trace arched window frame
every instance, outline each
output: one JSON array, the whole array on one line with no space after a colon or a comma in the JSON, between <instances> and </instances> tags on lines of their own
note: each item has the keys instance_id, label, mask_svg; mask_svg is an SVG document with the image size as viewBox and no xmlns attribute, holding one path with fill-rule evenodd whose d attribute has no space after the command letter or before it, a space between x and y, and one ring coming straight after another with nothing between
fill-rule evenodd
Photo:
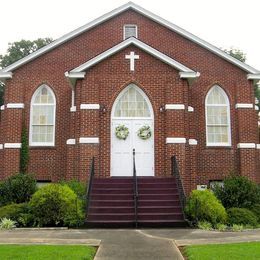
<instances>
[{"instance_id":1,"label":"arched window frame","mask_svg":"<svg viewBox=\"0 0 260 260\"><path fill-rule=\"evenodd\" d=\"M230 102L228 97L225 91L218 85L214 85L208 92L205 99L205 107L206 127L206 142L207 146L222 146L227 147L231 146L231 129L230 110ZM215 126L211 124L211 125L208 124L208 113L207 111L208 107L226 107L227 111L227 125L228 142L209 142L209 140L208 128L210 126ZM208 99L212 91L217 88L218 92L219 90L223 96L225 100L225 104L208 104ZM217 126L221 126L221 124L214 124Z\"/></svg>"},{"instance_id":2,"label":"arched window frame","mask_svg":"<svg viewBox=\"0 0 260 260\"><path fill-rule=\"evenodd\" d=\"M30 117L29 144L31 146L55 146L55 137L56 119L56 99L55 95L53 91L48 85L44 84L42 85L36 89L31 99L30 110ZM37 142L33 141L33 110L34 106L38 106L35 103L35 99L39 93L40 92L41 92L43 88L46 88L53 98L54 102L53 104L43 103L38 104L40 106L53 106L53 129L52 133L53 137L53 141L51 142Z\"/></svg>"}]
</instances>

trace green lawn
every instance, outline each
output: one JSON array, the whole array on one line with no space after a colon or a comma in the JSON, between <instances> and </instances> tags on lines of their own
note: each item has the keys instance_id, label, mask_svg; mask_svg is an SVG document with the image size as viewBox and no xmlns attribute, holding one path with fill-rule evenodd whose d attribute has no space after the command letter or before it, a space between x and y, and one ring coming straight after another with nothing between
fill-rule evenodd
<instances>
[{"instance_id":1,"label":"green lawn","mask_svg":"<svg viewBox=\"0 0 260 260\"><path fill-rule=\"evenodd\" d=\"M185 256L190 260L245 260L255 260L260 259L260 242L250 242L246 243L225 244L205 245L200 245L188 246L184 248Z\"/></svg>"},{"instance_id":2,"label":"green lawn","mask_svg":"<svg viewBox=\"0 0 260 260\"><path fill-rule=\"evenodd\" d=\"M97 248L80 245L40 245L0 245L0 259L3 260L7 259L10 260L16 259L23 260L47 260L45 259L52 260L61 260L65 259L72 260L90 260L94 259L95 254Z\"/></svg>"}]
</instances>

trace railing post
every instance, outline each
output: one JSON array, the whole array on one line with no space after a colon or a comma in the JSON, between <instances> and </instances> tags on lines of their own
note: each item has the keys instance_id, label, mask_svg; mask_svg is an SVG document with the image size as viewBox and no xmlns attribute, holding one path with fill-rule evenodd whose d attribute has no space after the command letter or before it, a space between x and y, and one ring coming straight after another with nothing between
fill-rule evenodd
<instances>
[{"instance_id":1,"label":"railing post","mask_svg":"<svg viewBox=\"0 0 260 260\"><path fill-rule=\"evenodd\" d=\"M88 183L87 193L86 200L86 215L88 218L89 204L90 196L92 188L92 182L94 177L95 171L94 167L95 163L95 159L93 156L92 159L90 169L90 173Z\"/></svg>"},{"instance_id":2,"label":"railing post","mask_svg":"<svg viewBox=\"0 0 260 260\"><path fill-rule=\"evenodd\" d=\"M133 176L134 184L133 182L134 187L133 185L134 193L134 199L135 215L135 226L137 229L138 225L138 218L137 214L138 214L137 210L138 206L138 186L136 173L135 156L135 149L133 149Z\"/></svg>"}]
</instances>

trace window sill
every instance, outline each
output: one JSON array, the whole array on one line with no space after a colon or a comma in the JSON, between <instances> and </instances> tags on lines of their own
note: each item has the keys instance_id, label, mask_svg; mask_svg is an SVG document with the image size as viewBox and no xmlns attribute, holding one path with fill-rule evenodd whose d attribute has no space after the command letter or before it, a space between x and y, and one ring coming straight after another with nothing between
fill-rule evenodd
<instances>
[{"instance_id":1,"label":"window sill","mask_svg":"<svg viewBox=\"0 0 260 260\"><path fill-rule=\"evenodd\" d=\"M29 146L29 149L32 150L56 150L56 146Z\"/></svg>"}]
</instances>

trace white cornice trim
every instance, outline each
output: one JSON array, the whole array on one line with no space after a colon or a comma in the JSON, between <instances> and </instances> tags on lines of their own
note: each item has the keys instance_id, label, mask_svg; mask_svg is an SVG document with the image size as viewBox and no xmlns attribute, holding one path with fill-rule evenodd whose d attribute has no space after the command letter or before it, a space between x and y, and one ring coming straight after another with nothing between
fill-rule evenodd
<instances>
[{"instance_id":1,"label":"white cornice trim","mask_svg":"<svg viewBox=\"0 0 260 260\"><path fill-rule=\"evenodd\" d=\"M82 144L99 144L99 138L97 137L82 137L79 139L79 143Z\"/></svg>"},{"instance_id":2,"label":"white cornice trim","mask_svg":"<svg viewBox=\"0 0 260 260\"><path fill-rule=\"evenodd\" d=\"M183 104L166 104L165 107L166 110L184 110L185 109L185 105Z\"/></svg>"},{"instance_id":3,"label":"white cornice trim","mask_svg":"<svg viewBox=\"0 0 260 260\"><path fill-rule=\"evenodd\" d=\"M70 112L76 112L76 106L72 106L70 109Z\"/></svg>"},{"instance_id":4,"label":"white cornice trim","mask_svg":"<svg viewBox=\"0 0 260 260\"><path fill-rule=\"evenodd\" d=\"M194 112L194 108L190 106L188 106L188 112Z\"/></svg>"},{"instance_id":5,"label":"white cornice trim","mask_svg":"<svg viewBox=\"0 0 260 260\"><path fill-rule=\"evenodd\" d=\"M193 72L181 72L179 73L180 77L180 78L189 79L197 78L201 75L200 74L199 72L195 72L191 71Z\"/></svg>"},{"instance_id":6,"label":"white cornice trim","mask_svg":"<svg viewBox=\"0 0 260 260\"><path fill-rule=\"evenodd\" d=\"M6 108L10 109L8 108L17 109L23 109L24 108L24 104L22 103L8 103L6 106Z\"/></svg>"},{"instance_id":7,"label":"white cornice trim","mask_svg":"<svg viewBox=\"0 0 260 260\"><path fill-rule=\"evenodd\" d=\"M67 72L69 71L65 72L65 77L72 79L78 79L82 78L82 80L85 76L85 72Z\"/></svg>"},{"instance_id":8,"label":"white cornice trim","mask_svg":"<svg viewBox=\"0 0 260 260\"><path fill-rule=\"evenodd\" d=\"M248 74L247 77L248 80L260 80L260 72L257 73L259 74Z\"/></svg>"},{"instance_id":9,"label":"white cornice trim","mask_svg":"<svg viewBox=\"0 0 260 260\"><path fill-rule=\"evenodd\" d=\"M75 145L76 143L76 139L68 139L66 142L67 145Z\"/></svg>"},{"instance_id":10,"label":"white cornice trim","mask_svg":"<svg viewBox=\"0 0 260 260\"><path fill-rule=\"evenodd\" d=\"M4 149L4 145L2 144L0 144L0 150Z\"/></svg>"},{"instance_id":11,"label":"white cornice trim","mask_svg":"<svg viewBox=\"0 0 260 260\"><path fill-rule=\"evenodd\" d=\"M260 149L260 144L256 144L256 149Z\"/></svg>"},{"instance_id":12,"label":"white cornice trim","mask_svg":"<svg viewBox=\"0 0 260 260\"><path fill-rule=\"evenodd\" d=\"M195 139L189 139L189 145L197 145L198 143L199 142Z\"/></svg>"},{"instance_id":13,"label":"white cornice trim","mask_svg":"<svg viewBox=\"0 0 260 260\"><path fill-rule=\"evenodd\" d=\"M2 105L0 108L0 110L5 110L5 105Z\"/></svg>"},{"instance_id":14,"label":"white cornice trim","mask_svg":"<svg viewBox=\"0 0 260 260\"><path fill-rule=\"evenodd\" d=\"M129 45L133 45L143 50L153 56L159 59L165 63L169 65L182 72L186 72L189 74L194 75L198 72L195 72L184 65L180 63L168 56L150 46L139 40L133 37L130 37L122 42L107 50L93 58L70 71L67 75L70 77L70 74L81 73L105 59L112 55L129 46Z\"/></svg>"},{"instance_id":15,"label":"white cornice trim","mask_svg":"<svg viewBox=\"0 0 260 260\"><path fill-rule=\"evenodd\" d=\"M256 144L254 143L238 143L237 146L237 148L241 149L246 148L251 149L252 148L256 148Z\"/></svg>"},{"instance_id":16,"label":"white cornice trim","mask_svg":"<svg viewBox=\"0 0 260 260\"><path fill-rule=\"evenodd\" d=\"M246 108L244 109L250 108L248 109L254 108L254 105L253 104L245 103L237 103L235 106L236 109L242 108L242 109Z\"/></svg>"},{"instance_id":17,"label":"white cornice trim","mask_svg":"<svg viewBox=\"0 0 260 260\"><path fill-rule=\"evenodd\" d=\"M14 70L32 60L53 49L71 39L96 26L129 9L133 10L164 26L169 29L192 41L206 49L214 53L224 59L239 67L249 73L254 74L260 73L260 72L250 66L227 54L223 51L207 42L192 34L172 23L151 12L132 2L129 2L113 10L85 25L61 37L55 41L25 57L5 68L2 72L9 72Z\"/></svg>"},{"instance_id":18,"label":"white cornice trim","mask_svg":"<svg viewBox=\"0 0 260 260\"><path fill-rule=\"evenodd\" d=\"M12 78L12 73L10 72L5 72L0 70L0 81L2 79L6 80L4 79L8 79Z\"/></svg>"},{"instance_id":19,"label":"white cornice trim","mask_svg":"<svg viewBox=\"0 0 260 260\"><path fill-rule=\"evenodd\" d=\"M177 138L169 137L167 138L166 139L166 144L185 144L186 142L186 138Z\"/></svg>"},{"instance_id":20,"label":"white cornice trim","mask_svg":"<svg viewBox=\"0 0 260 260\"><path fill-rule=\"evenodd\" d=\"M16 148L20 149L21 147L21 143L5 143L4 146L5 149L10 148Z\"/></svg>"},{"instance_id":21,"label":"white cornice trim","mask_svg":"<svg viewBox=\"0 0 260 260\"><path fill-rule=\"evenodd\" d=\"M81 110L85 110L83 109L90 110L99 110L100 109L100 105L98 104L81 104L80 107Z\"/></svg>"}]
</instances>

